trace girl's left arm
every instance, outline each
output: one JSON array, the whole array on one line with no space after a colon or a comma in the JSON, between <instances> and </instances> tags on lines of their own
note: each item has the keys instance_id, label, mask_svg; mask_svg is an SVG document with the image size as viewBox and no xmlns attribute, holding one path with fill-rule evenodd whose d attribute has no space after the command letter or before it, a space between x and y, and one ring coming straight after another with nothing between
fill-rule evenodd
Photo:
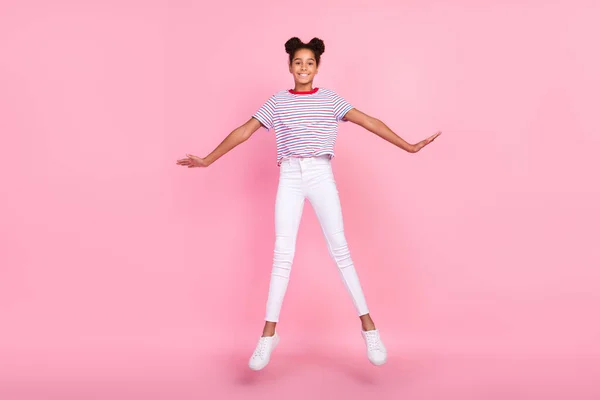
<instances>
[{"instance_id":1,"label":"girl's left arm","mask_svg":"<svg viewBox=\"0 0 600 400\"><path fill-rule=\"evenodd\" d=\"M353 108L344 115L344 120L352 122L364 128L391 143L410 153L415 153L435 139L442 132L439 132L424 140L415 145L409 143L392 131L388 126L378 119L370 116L362 112L355 108Z\"/></svg>"}]
</instances>

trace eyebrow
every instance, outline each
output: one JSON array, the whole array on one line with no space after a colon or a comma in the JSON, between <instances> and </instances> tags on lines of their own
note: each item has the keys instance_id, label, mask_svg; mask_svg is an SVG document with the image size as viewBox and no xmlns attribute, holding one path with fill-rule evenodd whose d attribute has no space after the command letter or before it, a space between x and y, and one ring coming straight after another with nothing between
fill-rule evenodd
<instances>
[{"instance_id":1,"label":"eyebrow","mask_svg":"<svg viewBox=\"0 0 600 400\"><path fill-rule=\"evenodd\" d=\"M302 61L302 59L300 58L295 58L294 61ZM316 61L312 58L310 58L306 61L311 61L309 60Z\"/></svg>"}]
</instances>

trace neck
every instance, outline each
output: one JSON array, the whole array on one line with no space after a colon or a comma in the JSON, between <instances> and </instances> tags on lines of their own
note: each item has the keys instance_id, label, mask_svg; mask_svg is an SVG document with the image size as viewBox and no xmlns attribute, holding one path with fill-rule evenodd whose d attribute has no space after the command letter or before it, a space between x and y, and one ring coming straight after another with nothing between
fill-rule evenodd
<instances>
[{"instance_id":1,"label":"neck","mask_svg":"<svg viewBox=\"0 0 600 400\"><path fill-rule=\"evenodd\" d=\"M310 82L306 84L302 84L296 83L294 88L293 90L297 92L308 92L313 90L312 82Z\"/></svg>"}]
</instances>

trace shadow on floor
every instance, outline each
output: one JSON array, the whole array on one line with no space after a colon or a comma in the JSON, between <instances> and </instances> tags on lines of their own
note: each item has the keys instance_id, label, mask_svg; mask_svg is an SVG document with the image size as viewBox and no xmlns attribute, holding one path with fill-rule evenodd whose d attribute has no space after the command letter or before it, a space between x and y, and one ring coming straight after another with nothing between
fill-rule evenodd
<instances>
[{"instance_id":1,"label":"shadow on floor","mask_svg":"<svg viewBox=\"0 0 600 400\"><path fill-rule=\"evenodd\" d=\"M331 378L338 379L343 377L361 385L401 384L413 382L422 376L422 372L431 368L434 364L431 359L424 357L410 356L390 356L384 366L373 366L366 357L351 357L344 355L314 351L310 351L299 353L279 352L275 349L270 362L262 371L251 371L248 366L249 354L233 354L223 359L223 367L227 369L235 384L244 386L249 385L271 383L290 377L321 375L323 379Z\"/></svg>"}]
</instances>

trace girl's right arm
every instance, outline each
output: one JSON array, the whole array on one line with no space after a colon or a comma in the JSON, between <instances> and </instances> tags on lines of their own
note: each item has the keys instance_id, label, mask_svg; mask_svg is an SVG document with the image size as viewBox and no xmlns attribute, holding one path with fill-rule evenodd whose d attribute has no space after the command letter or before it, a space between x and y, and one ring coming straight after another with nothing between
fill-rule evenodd
<instances>
[{"instance_id":1,"label":"girl's right arm","mask_svg":"<svg viewBox=\"0 0 600 400\"><path fill-rule=\"evenodd\" d=\"M252 117L245 123L231 132L210 154L203 158L202 158L188 154L186 159L178 160L177 164L192 167L207 167L231 150L237 146L250 138L252 134L258 130L262 125L258 120Z\"/></svg>"},{"instance_id":2,"label":"girl's right arm","mask_svg":"<svg viewBox=\"0 0 600 400\"><path fill-rule=\"evenodd\" d=\"M258 130L261 126L261 124L256 118L250 118L247 122L232 131L211 153L204 158L207 164L210 165L225 154L237 146L250 138L252 134Z\"/></svg>"}]
</instances>

